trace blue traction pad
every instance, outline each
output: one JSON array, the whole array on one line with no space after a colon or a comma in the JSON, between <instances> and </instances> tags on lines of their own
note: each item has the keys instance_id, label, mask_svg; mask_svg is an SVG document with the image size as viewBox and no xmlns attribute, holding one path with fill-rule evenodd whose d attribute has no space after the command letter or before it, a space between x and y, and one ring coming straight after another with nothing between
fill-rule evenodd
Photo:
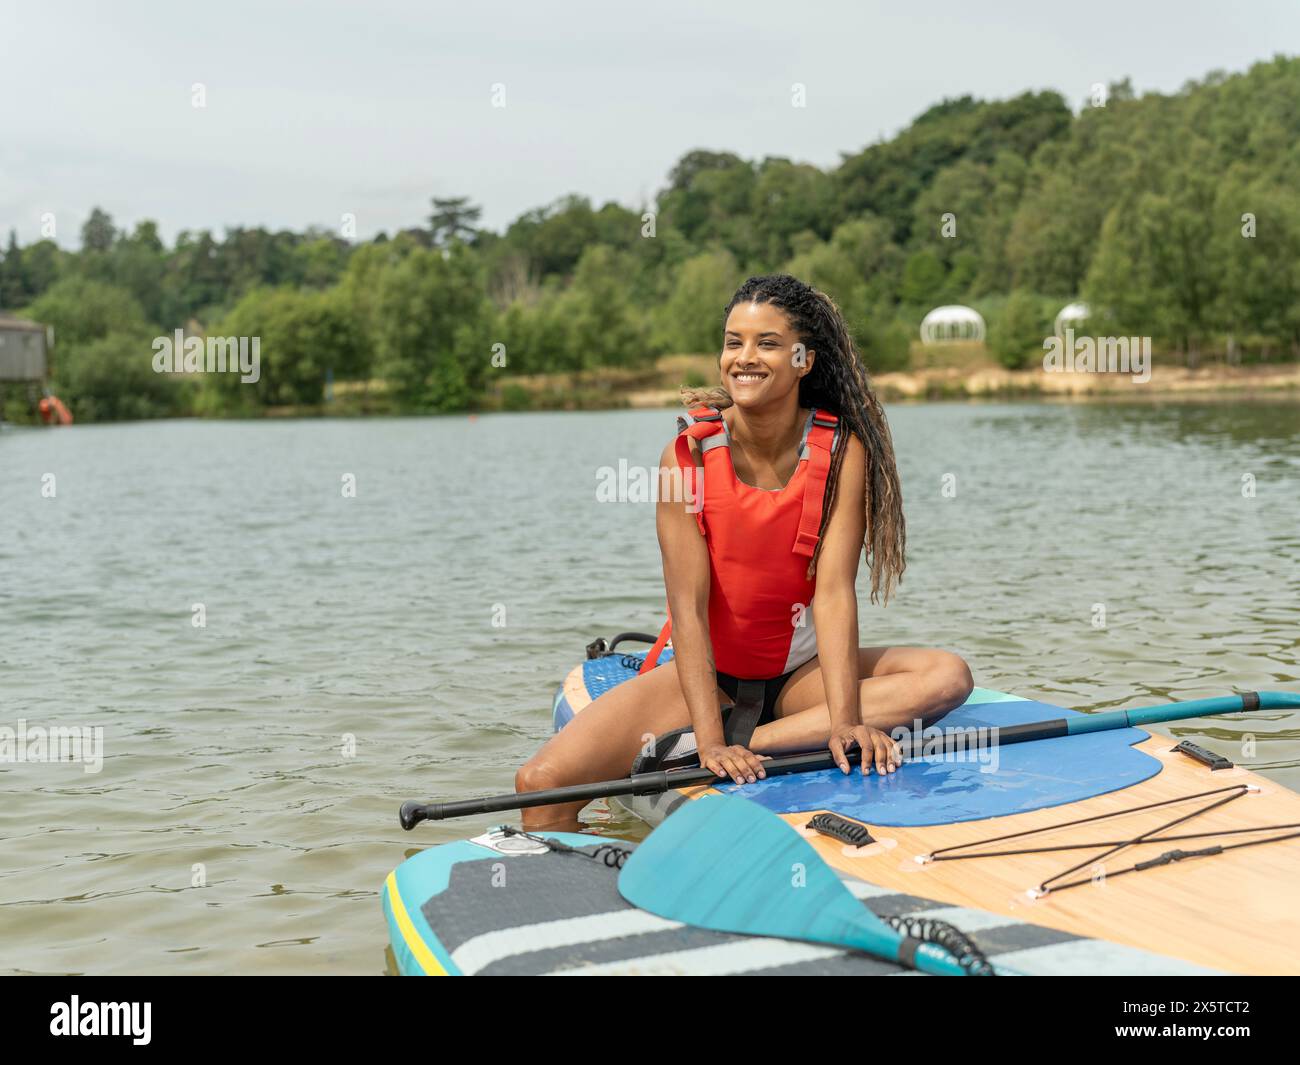
<instances>
[{"instance_id":1,"label":"blue traction pad","mask_svg":"<svg viewBox=\"0 0 1300 1065\"><path fill-rule=\"evenodd\" d=\"M645 659L647 653L614 654L584 661L583 666L583 679L589 695L593 700L612 688L636 675ZM665 647L655 666L663 664L673 659L673 650Z\"/></svg>"},{"instance_id":2,"label":"blue traction pad","mask_svg":"<svg viewBox=\"0 0 1300 1065\"><path fill-rule=\"evenodd\" d=\"M641 653L631 652L625 654L617 653L586 660L582 663L582 677L589 699L594 700L616 686L636 676L649 651ZM573 719L574 713L561 687L555 698L552 709L553 729L557 732ZM672 648L664 648L655 665L662 665L675 657Z\"/></svg>"},{"instance_id":3,"label":"blue traction pad","mask_svg":"<svg viewBox=\"0 0 1300 1065\"><path fill-rule=\"evenodd\" d=\"M827 810L877 826L922 826L985 819L1060 805L1125 788L1155 775L1161 768L1158 760L1132 747L1149 736L1142 729L1130 728L1017 744L932 760L908 762L893 774L864 776L856 766L848 776L837 770L792 774L740 786L727 784L718 790L740 794L776 813L791 813ZM999 701L969 702L936 723L939 728L995 727L1075 716L1079 713L1036 701L999 696ZM971 699L994 695L977 688Z\"/></svg>"}]
</instances>

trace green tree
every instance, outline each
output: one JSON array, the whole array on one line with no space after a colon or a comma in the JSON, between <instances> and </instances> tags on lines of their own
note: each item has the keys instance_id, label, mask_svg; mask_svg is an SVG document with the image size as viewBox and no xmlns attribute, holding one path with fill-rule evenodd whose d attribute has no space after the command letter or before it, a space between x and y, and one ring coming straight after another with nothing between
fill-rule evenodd
<instances>
[{"instance_id":1,"label":"green tree","mask_svg":"<svg viewBox=\"0 0 1300 1065\"><path fill-rule=\"evenodd\" d=\"M844 223L835 229L831 241L832 246L846 257L857 277L865 283L865 303L871 307L892 305L898 300L905 258L902 251L893 241L889 224L886 220L869 215Z\"/></svg>"},{"instance_id":2,"label":"green tree","mask_svg":"<svg viewBox=\"0 0 1300 1065\"><path fill-rule=\"evenodd\" d=\"M28 311L30 317L54 328L56 345L60 347L81 345L106 338L112 334L122 334L139 339L152 337L154 331L138 302L125 290L104 283L74 276L60 280L29 306Z\"/></svg>"},{"instance_id":3,"label":"green tree","mask_svg":"<svg viewBox=\"0 0 1300 1065\"><path fill-rule=\"evenodd\" d=\"M171 375L155 373L152 368L153 349L149 340L130 333L111 333L88 342L61 345L57 350L52 378L54 389L80 422L145 419L170 416L188 412L192 399L192 383Z\"/></svg>"},{"instance_id":4,"label":"green tree","mask_svg":"<svg viewBox=\"0 0 1300 1065\"><path fill-rule=\"evenodd\" d=\"M107 258L107 272L112 282L129 292L151 322L159 323L164 320L163 287L166 271L166 251L154 221L141 221L131 234L120 233Z\"/></svg>"},{"instance_id":5,"label":"green tree","mask_svg":"<svg viewBox=\"0 0 1300 1065\"><path fill-rule=\"evenodd\" d=\"M494 341L505 344L507 362L501 369L509 374L565 371L579 368L576 354L570 350L560 292L556 286L549 286L528 301L520 300L513 302L499 318L494 328Z\"/></svg>"},{"instance_id":6,"label":"green tree","mask_svg":"<svg viewBox=\"0 0 1300 1065\"><path fill-rule=\"evenodd\" d=\"M109 253L116 235L111 217L96 206L82 227L81 236L83 250L88 252Z\"/></svg>"},{"instance_id":7,"label":"green tree","mask_svg":"<svg viewBox=\"0 0 1300 1065\"><path fill-rule=\"evenodd\" d=\"M946 290L946 273L939 257L931 250L925 249L913 253L906 260L900 290L900 297L903 303L922 308L928 308L943 302Z\"/></svg>"},{"instance_id":8,"label":"green tree","mask_svg":"<svg viewBox=\"0 0 1300 1065\"><path fill-rule=\"evenodd\" d=\"M56 283L64 274L68 257L52 240L42 240L23 249L21 256L21 272L23 288L27 299L33 299L44 293Z\"/></svg>"},{"instance_id":9,"label":"green tree","mask_svg":"<svg viewBox=\"0 0 1300 1065\"><path fill-rule=\"evenodd\" d=\"M28 291L23 264L23 252L17 241L16 230L10 229L7 247L0 259L0 311L24 306L36 294Z\"/></svg>"},{"instance_id":10,"label":"green tree","mask_svg":"<svg viewBox=\"0 0 1300 1065\"><path fill-rule=\"evenodd\" d=\"M319 236L314 239L300 243L293 249L292 260L296 284L309 288L323 289L336 284L344 274L351 251L345 241L329 236Z\"/></svg>"},{"instance_id":11,"label":"green tree","mask_svg":"<svg viewBox=\"0 0 1300 1065\"><path fill-rule=\"evenodd\" d=\"M573 283L560 299L558 309L564 319L567 345L575 368L589 368L602 365L631 366L644 361L648 354L647 333L643 314L630 303L623 278L630 268L626 256L601 244L585 250L576 270Z\"/></svg>"},{"instance_id":12,"label":"green tree","mask_svg":"<svg viewBox=\"0 0 1300 1065\"><path fill-rule=\"evenodd\" d=\"M185 410L190 395L182 381L153 371L154 331L139 305L126 290L74 275L58 282L29 306L31 318L54 327L55 344L51 356L53 386L80 421L91 421L164 416Z\"/></svg>"},{"instance_id":13,"label":"green tree","mask_svg":"<svg viewBox=\"0 0 1300 1065\"><path fill-rule=\"evenodd\" d=\"M473 205L467 197L433 199L433 209L427 221L434 247L445 247L454 241L473 243L477 232L477 224L481 216L481 208Z\"/></svg>"},{"instance_id":14,"label":"green tree","mask_svg":"<svg viewBox=\"0 0 1300 1065\"><path fill-rule=\"evenodd\" d=\"M654 311L656 346L662 350L687 353L720 352L722 343L722 312L741 280L733 256L725 250L717 249L700 253L687 260L677 272L671 296Z\"/></svg>"},{"instance_id":15,"label":"green tree","mask_svg":"<svg viewBox=\"0 0 1300 1065\"><path fill-rule=\"evenodd\" d=\"M742 262L753 261L755 242L753 235L755 221L752 215L757 174L755 166L730 153L692 151L683 156L669 174L669 185L658 195L658 215L660 231L667 229L676 230L696 249L713 246L725 247Z\"/></svg>"},{"instance_id":16,"label":"green tree","mask_svg":"<svg viewBox=\"0 0 1300 1065\"><path fill-rule=\"evenodd\" d=\"M863 317L854 330L854 337L869 372L878 373L905 371L910 367L911 332L902 322L890 316L886 308L879 308L875 314L869 313Z\"/></svg>"},{"instance_id":17,"label":"green tree","mask_svg":"<svg viewBox=\"0 0 1300 1065\"><path fill-rule=\"evenodd\" d=\"M470 249L459 243L446 250L417 250L383 272L377 306L378 371L401 402L416 409L457 410L470 406L481 390L490 362L492 308L486 298L481 268Z\"/></svg>"},{"instance_id":18,"label":"green tree","mask_svg":"<svg viewBox=\"0 0 1300 1065\"><path fill-rule=\"evenodd\" d=\"M1026 290L1018 289L1012 293L990 325L988 344L1001 363L1009 369L1022 369L1030 365L1035 357L1042 358L1044 341L1051 335L1051 319L1045 308L1046 302L1043 298Z\"/></svg>"},{"instance_id":19,"label":"green tree","mask_svg":"<svg viewBox=\"0 0 1300 1065\"><path fill-rule=\"evenodd\" d=\"M768 263L777 264L790 256L797 236L804 233L822 239L829 237L833 226L835 190L831 179L818 168L807 164L796 164L784 158L767 158L757 168L749 212L751 244L739 250Z\"/></svg>"},{"instance_id":20,"label":"green tree","mask_svg":"<svg viewBox=\"0 0 1300 1065\"><path fill-rule=\"evenodd\" d=\"M506 238L510 245L519 249L527 256L532 272L541 279L554 275L569 278L585 248L598 240L598 226L589 201L581 197L574 196L564 198L547 207L527 212L509 227Z\"/></svg>"},{"instance_id":21,"label":"green tree","mask_svg":"<svg viewBox=\"0 0 1300 1065\"><path fill-rule=\"evenodd\" d=\"M364 376L366 355L361 329L343 294L336 290L323 292L257 288L247 292L210 332L212 337L257 339L261 373L257 382L244 382L237 373L204 375L205 410L230 413L268 405L320 405L328 373L342 379Z\"/></svg>"},{"instance_id":22,"label":"green tree","mask_svg":"<svg viewBox=\"0 0 1300 1065\"><path fill-rule=\"evenodd\" d=\"M1011 100L988 103L966 97L942 102L926 111L894 139L870 145L858 153L847 157L834 175L841 218L847 218L868 212L884 217L894 227L894 239L906 244L912 234L914 202L941 171L965 158L975 163L991 163L1000 151L1010 151L1028 160L1044 145L1067 136L1072 128L1069 108L1057 92L1026 93Z\"/></svg>"},{"instance_id":23,"label":"green tree","mask_svg":"<svg viewBox=\"0 0 1300 1065\"><path fill-rule=\"evenodd\" d=\"M1106 220L1099 246L1083 289L1089 305L1105 310L1107 326L1122 335L1148 336L1181 348L1194 365L1207 335L1219 325L1215 317L1221 306L1218 296L1224 273L1223 265L1206 252L1215 245L1214 176L1203 173L1197 165L1191 163L1168 178L1169 192L1146 192L1114 208Z\"/></svg>"},{"instance_id":24,"label":"green tree","mask_svg":"<svg viewBox=\"0 0 1300 1065\"><path fill-rule=\"evenodd\" d=\"M1222 181L1216 192L1214 236L1210 257L1222 265L1223 274L1218 289L1214 319L1237 339L1260 333L1294 345L1300 342L1300 197L1267 181L1230 178Z\"/></svg>"}]
</instances>

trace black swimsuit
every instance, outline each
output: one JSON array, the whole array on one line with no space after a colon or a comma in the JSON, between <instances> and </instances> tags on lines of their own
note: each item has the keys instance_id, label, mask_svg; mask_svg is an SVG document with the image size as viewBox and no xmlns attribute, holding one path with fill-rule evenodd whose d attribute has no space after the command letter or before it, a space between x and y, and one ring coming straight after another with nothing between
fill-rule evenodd
<instances>
[{"instance_id":1,"label":"black swimsuit","mask_svg":"<svg viewBox=\"0 0 1300 1065\"><path fill-rule=\"evenodd\" d=\"M775 706L782 691L789 680L800 666L777 677L761 681L747 682L764 685L761 710L754 724L748 727L744 738L733 737L734 729L729 719L724 728L728 742L746 744L753 729L776 719ZM716 677L718 686L733 702L737 702L741 679L717 670Z\"/></svg>"},{"instance_id":2,"label":"black swimsuit","mask_svg":"<svg viewBox=\"0 0 1300 1065\"><path fill-rule=\"evenodd\" d=\"M748 746L753 732L758 726L776 720L775 705L782 691L797 669L767 680L744 680L720 671L716 673L718 687L733 701L734 706L723 708L723 727L725 743L735 745ZM698 766L698 755L692 727L685 726L656 737L652 750L641 752L633 763L632 774Z\"/></svg>"}]
</instances>

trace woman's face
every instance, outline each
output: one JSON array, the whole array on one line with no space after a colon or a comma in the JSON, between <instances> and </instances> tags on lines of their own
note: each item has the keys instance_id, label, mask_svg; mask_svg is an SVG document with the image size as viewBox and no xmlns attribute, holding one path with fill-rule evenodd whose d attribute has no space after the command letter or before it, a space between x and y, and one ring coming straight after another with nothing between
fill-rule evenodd
<instances>
[{"instance_id":1,"label":"woman's face","mask_svg":"<svg viewBox=\"0 0 1300 1065\"><path fill-rule=\"evenodd\" d=\"M759 407L782 400L797 388L799 379L812 369L815 352L805 350L784 312L769 303L738 303L731 311L724 327L724 342L720 360L721 382L739 407Z\"/></svg>"}]
</instances>

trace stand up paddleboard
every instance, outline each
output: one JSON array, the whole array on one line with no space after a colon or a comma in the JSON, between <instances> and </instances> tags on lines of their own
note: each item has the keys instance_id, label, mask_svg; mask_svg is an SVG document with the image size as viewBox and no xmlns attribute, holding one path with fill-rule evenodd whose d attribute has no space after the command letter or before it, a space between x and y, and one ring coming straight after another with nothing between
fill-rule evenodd
<instances>
[{"instance_id":1,"label":"stand up paddleboard","mask_svg":"<svg viewBox=\"0 0 1300 1065\"><path fill-rule=\"evenodd\" d=\"M1085 715L1003 692L975 688L967 702L939 723L944 729L990 730L1040 720L1083 718L1082 734L911 762L885 778L830 770L775 777L751 785L691 788L617 800L652 826L703 794L737 794L770 810L807 837L823 859L843 874L887 892L924 898L1090 939L1104 940L1216 970L1255 974L1300 973L1300 795L1207 751L1180 749L1176 741L1135 727L1087 734ZM554 726L560 729L604 691L635 676L644 656L615 651L597 644L591 656L569 674L553 705ZM817 814L839 815L825 827L843 838L808 827Z\"/></svg>"}]
</instances>

